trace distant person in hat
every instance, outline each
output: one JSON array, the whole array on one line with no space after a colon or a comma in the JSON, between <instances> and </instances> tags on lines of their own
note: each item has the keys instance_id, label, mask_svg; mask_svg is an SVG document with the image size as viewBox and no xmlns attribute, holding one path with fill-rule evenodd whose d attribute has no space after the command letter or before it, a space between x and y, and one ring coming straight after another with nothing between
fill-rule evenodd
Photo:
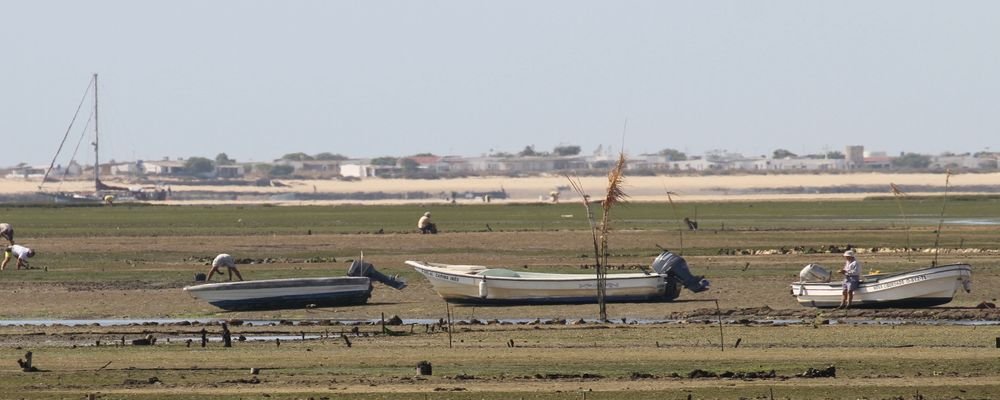
<instances>
[{"instance_id":1,"label":"distant person in hat","mask_svg":"<svg viewBox=\"0 0 1000 400\"><path fill-rule=\"evenodd\" d=\"M855 258L855 252L852 250L847 250L843 255L845 259L845 265L839 272L844 275L842 298L839 308L848 309L852 303L854 292L858 289L860 282L862 263Z\"/></svg>"},{"instance_id":2,"label":"distant person in hat","mask_svg":"<svg viewBox=\"0 0 1000 400\"><path fill-rule=\"evenodd\" d=\"M417 227L422 234L435 234L438 232L435 224L430 220L431 216L431 212L425 212L422 217L418 221Z\"/></svg>"},{"instance_id":3,"label":"distant person in hat","mask_svg":"<svg viewBox=\"0 0 1000 400\"><path fill-rule=\"evenodd\" d=\"M0 223L0 238L6 239L9 243L12 247L14 244L14 231L12 227L9 223Z\"/></svg>"},{"instance_id":4,"label":"distant person in hat","mask_svg":"<svg viewBox=\"0 0 1000 400\"><path fill-rule=\"evenodd\" d=\"M234 259L231 255L223 253L218 255L212 262L212 267L205 281L211 281L213 275L217 272L222 275L220 268L223 267L227 268L229 280L231 281L234 272L241 282L243 279L237 267Z\"/></svg>"},{"instance_id":5,"label":"distant person in hat","mask_svg":"<svg viewBox=\"0 0 1000 400\"><path fill-rule=\"evenodd\" d=\"M13 245L6 248L4 252L4 258L0 266L0 271L4 270L12 257L17 257L16 268L20 270L23 266L26 269L30 268L28 261L29 258L34 256L35 252L33 249L19 245Z\"/></svg>"}]
</instances>

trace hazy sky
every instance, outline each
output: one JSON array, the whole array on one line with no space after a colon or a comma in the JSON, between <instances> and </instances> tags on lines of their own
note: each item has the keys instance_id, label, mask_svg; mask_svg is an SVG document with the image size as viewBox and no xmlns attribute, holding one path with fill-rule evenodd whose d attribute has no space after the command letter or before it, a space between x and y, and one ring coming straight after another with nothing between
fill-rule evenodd
<instances>
[{"instance_id":1,"label":"hazy sky","mask_svg":"<svg viewBox=\"0 0 1000 400\"><path fill-rule=\"evenodd\" d=\"M1000 1L578 1L14 1L0 0L0 133L4 149L0 165L49 163L93 72L100 73L102 160L228 155L240 161L269 160L291 152L330 152L359 157L427 153L475 156L492 151L518 152L528 144L547 151L558 145L580 145L587 154L602 144L620 147L626 119L625 149L633 155L672 147L696 155L715 148L757 156L781 147L801 154L843 149L844 144L863 144L870 150L921 152L1000 150ZM91 160L89 148L82 148L78 159Z\"/></svg>"}]
</instances>

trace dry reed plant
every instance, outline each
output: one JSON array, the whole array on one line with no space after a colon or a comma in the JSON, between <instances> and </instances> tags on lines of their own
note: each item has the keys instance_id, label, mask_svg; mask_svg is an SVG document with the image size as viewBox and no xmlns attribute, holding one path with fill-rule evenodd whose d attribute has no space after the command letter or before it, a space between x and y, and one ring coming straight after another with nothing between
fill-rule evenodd
<instances>
[{"instance_id":1,"label":"dry reed plant","mask_svg":"<svg viewBox=\"0 0 1000 400\"><path fill-rule=\"evenodd\" d=\"M905 192L901 191L898 186L891 182L890 183L890 187L892 194L893 194L903 220L906 231L906 250L907 260L913 262L912 256L910 251L912 247L910 239L910 225L903 208L901 199L906 196Z\"/></svg>"},{"instance_id":2,"label":"dry reed plant","mask_svg":"<svg viewBox=\"0 0 1000 400\"><path fill-rule=\"evenodd\" d=\"M624 171L626 164L624 153L620 153L616 166L608 173L608 184L605 196L601 203L602 211L600 224L596 223L590 203L590 196L585 193L578 178L567 177L572 187L580 196L586 211L592 234L595 257L595 269L597 277L597 286L599 310L599 319L607 322L606 301L606 289L607 269L609 252L608 243L610 228L610 216L612 208L617 204L624 202L628 196L623 190L624 176Z\"/></svg>"}]
</instances>

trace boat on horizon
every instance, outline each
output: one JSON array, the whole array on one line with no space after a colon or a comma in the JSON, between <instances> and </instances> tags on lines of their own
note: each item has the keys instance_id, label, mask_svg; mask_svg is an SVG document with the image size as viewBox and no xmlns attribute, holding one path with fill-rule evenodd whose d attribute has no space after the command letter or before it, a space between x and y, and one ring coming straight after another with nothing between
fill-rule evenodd
<instances>
[{"instance_id":1,"label":"boat on horizon","mask_svg":"<svg viewBox=\"0 0 1000 400\"><path fill-rule=\"evenodd\" d=\"M94 73L77 110L72 119L50 165L45 171L38 189L38 194L51 198L58 203L95 204L112 201L131 200L166 200L167 191L159 187L150 189L144 188L130 188L115 186L107 184L100 179L101 169L99 151L100 138L98 104L98 74ZM66 177L64 168L64 176L56 178L50 175L56 166L56 161L72 130L81 109L88 97L92 99L92 111L82 130L84 136L92 120L93 122L93 141L90 143L94 150L94 192L86 192L46 191L43 186L48 182L60 182ZM69 165L76 161L71 159Z\"/></svg>"},{"instance_id":2,"label":"boat on horizon","mask_svg":"<svg viewBox=\"0 0 1000 400\"><path fill-rule=\"evenodd\" d=\"M438 295L449 302L456 303L496 305L597 303L598 280L595 274L570 274L515 271L509 268L500 268L477 265L456 265L410 260L405 262L427 278ZM605 298L607 302L663 302L675 300L680 294L680 285L694 292L701 292L709 289L709 281L691 274L683 258L665 250L653 261L651 272L607 274Z\"/></svg>"},{"instance_id":3,"label":"boat on horizon","mask_svg":"<svg viewBox=\"0 0 1000 400\"><path fill-rule=\"evenodd\" d=\"M929 307L946 304L952 301L959 288L971 293L971 265L962 263L929 267L896 273L864 275L853 297L852 308L916 308ZM833 308L840 306L843 289L841 281L831 282L831 274L820 265L810 264L802 269L799 281L791 284L791 293L802 307Z\"/></svg>"}]
</instances>

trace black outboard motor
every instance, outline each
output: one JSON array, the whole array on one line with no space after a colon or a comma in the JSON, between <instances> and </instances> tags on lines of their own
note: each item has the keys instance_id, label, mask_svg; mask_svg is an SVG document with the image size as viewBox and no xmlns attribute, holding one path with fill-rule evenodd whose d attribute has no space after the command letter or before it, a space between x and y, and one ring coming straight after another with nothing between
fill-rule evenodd
<instances>
[{"instance_id":1,"label":"black outboard motor","mask_svg":"<svg viewBox=\"0 0 1000 400\"><path fill-rule=\"evenodd\" d=\"M678 280L688 289L694 292L701 292L709 289L709 281L700 277L692 275L685 260L681 257L665 250L658 256L654 260L650 267L658 273L669 276Z\"/></svg>"},{"instance_id":2,"label":"black outboard motor","mask_svg":"<svg viewBox=\"0 0 1000 400\"><path fill-rule=\"evenodd\" d=\"M397 290L401 290L407 286L406 282L400 279L397 275L391 277L377 271L373 265L366 262L355 260L350 265L347 275L354 277L367 277L373 280L378 281Z\"/></svg>"}]
</instances>

